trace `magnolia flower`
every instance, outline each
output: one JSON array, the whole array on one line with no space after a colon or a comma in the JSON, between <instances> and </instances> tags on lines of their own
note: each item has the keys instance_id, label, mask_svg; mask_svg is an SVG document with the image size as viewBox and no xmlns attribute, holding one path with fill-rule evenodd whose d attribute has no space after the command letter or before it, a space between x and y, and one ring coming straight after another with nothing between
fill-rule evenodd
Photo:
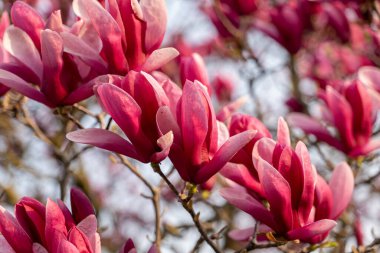
<instances>
[{"instance_id":1,"label":"magnolia flower","mask_svg":"<svg viewBox=\"0 0 380 253\"><path fill-rule=\"evenodd\" d=\"M97 0L73 0L73 6L74 12L85 24L80 30L94 29L100 38L100 42L102 46L100 54L107 63L109 72L124 75L131 70L150 72L159 68L177 56L178 52L173 48L168 48L158 49L161 44L166 30L167 16L164 0L122 0L118 1L114 0L107 1L104 7Z\"/></svg>"},{"instance_id":2,"label":"magnolia flower","mask_svg":"<svg viewBox=\"0 0 380 253\"><path fill-rule=\"evenodd\" d=\"M56 203L49 198L45 206L33 198L25 197L18 202L15 207L16 219L10 213L0 206L0 251L3 253L40 253L101 253L99 234L96 232L97 228L97 222L92 205L86 196L80 190L73 188L71 191L71 204L72 214L60 199Z\"/></svg>"},{"instance_id":3,"label":"magnolia flower","mask_svg":"<svg viewBox=\"0 0 380 253\"><path fill-rule=\"evenodd\" d=\"M215 174L243 147L254 137L256 131L247 131L232 137L228 139L228 131L224 125L216 120L215 113L208 94L205 87L197 81L193 82L187 81L184 86L182 95L177 105L176 118L172 114L169 107L165 106L159 108L157 115L157 123L162 134L172 131L174 136L174 140L170 150L169 157L182 178L186 181L197 184L201 184L205 182Z\"/></svg>"},{"instance_id":4,"label":"magnolia flower","mask_svg":"<svg viewBox=\"0 0 380 253\"><path fill-rule=\"evenodd\" d=\"M135 246L132 240L130 239L128 239L119 251L119 253L135 253L137 252L135 248ZM147 253L158 253L157 249L155 245L153 245L148 251Z\"/></svg>"},{"instance_id":5,"label":"magnolia flower","mask_svg":"<svg viewBox=\"0 0 380 253\"><path fill-rule=\"evenodd\" d=\"M198 81L207 87L208 92L211 96L211 87L209 83L209 80L206 67L203 59L199 54L195 53L194 52L191 56L185 57L181 57L180 69L180 73L181 81L183 85L185 84L186 80L193 82L197 80Z\"/></svg>"},{"instance_id":6,"label":"magnolia flower","mask_svg":"<svg viewBox=\"0 0 380 253\"><path fill-rule=\"evenodd\" d=\"M335 127L340 137L335 137L328 131L326 127L317 120L303 114L297 113L290 114L288 118L289 123L293 126L301 128L305 133L314 135L318 140L326 143L352 157L356 157L367 154L380 147L380 140L371 139L373 126L373 120L376 115L370 94L360 82L354 82L346 87L342 87L341 93L329 86L326 88L326 92L323 96L326 104L326 112L324 117L328 124Z\"/></svg>"},{"instance_id":7,"label":"magnolia flower","mask_svg":"<svg viewBox=\"0 0 380 253\"><path fill-rule=\"evenodd\" d=\"M6 51L3 46L3 39L5 30L6 30L10 23L8 13L5 11L4 11L1 16L0 23L0 69L1 67L1 66L9 61L9 57ZM9 89L8 87L0 84L0 96L3 96Z\"/></svg>"},{"instance_id":8,"label":"magnolia flower","mask_svg":"<svg viewBox=\"0 0 380 253\"><path fill-rule=\"evenodd\" d=\"M268 227L271 232L267 237L276 240L298 240L312 244L320 242L326 237L331 229L336 225L335 221L349 204L354 186L354 179L350 167L345 163L339 164L335 169L328 185L317 173L311 162L306 146L301 141L297 144L295 150L291 148L288 128L285 122L279 119L278 142L268 138L262 138L255 144L252 157L258 177L260 192L251 192L255 190L238 186L222 189L221 194L229 202L249 214L257 220Z\"/></svg>"},{"instance_id":9,"label":"magnolia flower","mask_svg":"<svg viewBox=\"0 0 380 253\"><path fill-rule=\"evenodd\" d=\"M173 141L173 134L169 131L161 136L156 124L156 117L159 118L161 114L157 114L158 109L163 106L168 106L170 102L163 89L153 77L144 72L140 72L130 71L128 75L122 80L116 81L112 84L101 84L95 87L95 91L98 101L106 112L110 115L129 139L129 142L115 133L107 130L92 128L75 131L67 134L67 138L72 141L87 144L128 156L145 163L150 162L158 163L167 157L171 145Z\"/></svg>"},{"instance_id":10,"label":"magnolia flower","mask_svg":"<svg viewBox=\"0 0 380 253\"><path fill-rule=\"evenodd\" d=\"M217 75L214 79L212 83L212 86L215 92L217 98L219 102L231 102L232 100L232 93L234 89L235 86L231 78L230 78L225 75Z\"/></svg>"},{"instance_id":11,"label":"magnolia flower","mask_svg":"<svg viewBox=\"0 0 380 253\"><path fill-rule=\"evenodd\" d=\"M0 66L0 82L9 87L32 99L51 107L55 107L65 105L70 105L86 98L93 94L92 87L93 83L86 83L107 69L105 63L100 57L99 52L90 44L79 43L68 27L63 25L59 11L53 12L48 20L45 22L39 14L31 7L25 3L17 0L13 5L11 11L11 15L13 24L7 28L4 34L2 45L4 49L10 58L8 62ZM77 51L73 50L74 44ZM31 85L35 83L37 87Z\"/></svg>"}]
</instances>

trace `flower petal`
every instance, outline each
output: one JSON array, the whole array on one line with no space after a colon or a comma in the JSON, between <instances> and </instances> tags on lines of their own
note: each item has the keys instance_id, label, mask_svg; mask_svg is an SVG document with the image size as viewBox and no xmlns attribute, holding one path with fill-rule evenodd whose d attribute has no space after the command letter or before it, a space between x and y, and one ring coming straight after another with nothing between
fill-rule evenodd
<instances>
[{"instance_id":1,"label":"flower petal","mask_svg":"<svg viewBox=\"0 0 380 253\"><path fill-rule=\"evenodd\" d=\"M291 147L290 136L288 125L282 117L280 117L278 121L277 136L277 142L282 145Z\"/></svg>"},{"instance_id":2,"label":"flower petal","mask_svg":"<svg viewBox=\"0 0 380 253\"><path fill-rule=\"evenodd\" d=\"M314 237L323 234L330 231L336 224L336 222L332 220L326 219L322 219L324 220L319 220L303 227L298 228L290 231L287 233L287 237L292 240L297 240L297 239L303 242L310 242L313 238Z\"/></svg>"},{"instance_id":3,"label":"flower petal","mask_svg":"<svg viewBox=\"0 0 380 253\"><path fill-rule=\"evenodd\" d=\"M67 229L65 225L65 219L63 214L61 210L58 205L54 202L48 198L46 206L46 219L45 236L49 251L53 252L57 252L60 247L60 243L67 237Z\"/></svg>"},{"instance_id":4,"label":"flower petal","mask_svg":"<svg viewBox=\"0 0 380 253\"><path fill-rule=\"evenodd\" d=\"M174 138L173 133L171 130L170 132L169 132L162 136L157 140L157 144L161 149L161 151L159 152L154 153L151 159L152 162L155 163L161 162L163 160L168 156L171 146L173 143Z\"/></svg>"},{"instance_id":5,"label":"flower petal","mask_svg":"<svg viewBox=\"0 0 380 253\"><path fill-rule=\"evenodd\" d=\"M174 48L170 47L168 48L164 48L158 49L152 52L152 53L148 58L142 67L142 70L146 72L151 72L160 68L175 58L179 55L179 52Z\"/></svg>"},{"instance_id":6,"label":"flower petal","mask_svg":"<svg viewBox=\"0 0 380 253\"><path fill-rule=\"evenodd\" d=\"M331 218L335 220L338 218L347 207L351 200L352 195L354 186L354 177L351 169L346 162L339 163L334 169L333 174L329 183L329 186L333 195L333 209L331 214Z\"/></svg>"},{"instance_id":7,"label":"flower petal","mask_svg":"<svg viewBox=\"0 0 380 253\"><path fill-rule=\"evenodd\" d=\"M93 145L94 146L127 156L137 160L141 159L140 155L138 155L135 149L132 144L118 135L110 131L101 129L92 128L88 129L84 129L71 132L66 135L66 138L74 142Z\"/></svg>"}]
</instances>

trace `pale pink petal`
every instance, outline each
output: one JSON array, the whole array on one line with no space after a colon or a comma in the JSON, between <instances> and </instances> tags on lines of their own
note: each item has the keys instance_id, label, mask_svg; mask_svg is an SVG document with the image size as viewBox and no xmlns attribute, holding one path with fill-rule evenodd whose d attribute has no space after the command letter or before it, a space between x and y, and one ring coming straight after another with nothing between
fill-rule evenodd
<instances>
[{"instance_id":1,"label":"pale pink petal","mask_svg":"<svg viewBox=\"0 0 380 253\"><path fill-rule=\"evenodd\" d=\"M168 106L163 106L158 109L156 116L156 119L157 125L161 133L161 134L165 134L169 132L170 131L172 131L174 136L174 142L179 145L182 145L182 140L181 131L175 119Z\"/></svg>"},{"instance_id":2,"label":"pale pink petal","mask_svg":"<svg viewBox=\"0 0 380 253\"><path fill-rule=\"evenodd\" d=\"M65 239L64 239L62 240L61 240L57 249L57 251L53 251L53 252L60 253L80 253L80 251L71 243Z\"/></svg>"},{"instance_id":3,"label":"pale pink petal","mask_svg":"<svg viewBox=\"0 0 380 253\"><path fill-rule=\"evenodd\" d=\"M347 207L351 200L352 195L354 186L354 177L351 169L346 162L342 162L334 168L333 174L329 183L329 186L333 195L333 209L331 214L331 218L335 220L340 216Z\"/></svg>"},{"instance_id":4,"label":"pale pink petal","mask_svg":"<svg viewBox=\"0 0 380 253\"><path fill-rule=\"evenodd\" d=\"M135 149L132 144L118 135L110 131L101 129L92 128L90 129L85 129L79 130L66 134L67 139L71 140L71 141L80 143L84 144L88 144L117 153L139 160L141 157L137 153Z\"/></svg>"},{"instance_id":5,"label":"pale pink petal","mask_svg":"<svg viewBox=\"0 0 380 253\"><path fill-rule=\"evenodd\" d=\"M159 152L154 153L151 159L152 162L155 163L161 162L163 160L168 156L171 146L173 143L174 138L173 133L171 130L170 132L169 132L162 136L157 140L157 144L161 149L161 151Z\"/></svg>"},{"instance_id":6,"label":"pale pink petal","mask_svg":"<svg viewBox=\"0 0 380 253\"><path fill-rule=\"evenodd\" d=\"M49 253L41 244L37 243L33 243L33 253Z\"/></svg>"},{"instance_id":7,"label":"pale pink petal","mask_svg":"<svg viewBox=\"0 0 380 253\"><path fill-rule=\"evenodd\" d=\"M62 38L64 46L64 51L68 53L79 57L87 64L99 74L105 73L107 68L107 64L100 56L99 52L86 43L78 37L68 32L62 32L60 34Z\"/></svg>"},{"instance_id":8,"label":"pale pink petal","mask_svg":"<svg viewBox=\"0 0 380 253\"><path fill-rule=\"evenodd\" d=\"M241 229L237 229L231 230L228 234L229 237L236 241L249 241L252 237L255 231L255 227L248 227L250 228Z\"/></svg>"},{"instance_id":9,"label":"pale pink petal","mask_svg":"<svg viewBox=\"0 0 380 253\"><path fill-rule=\"evenodd\" d=\"M42 81L42 70L43 70L41 58L39 53L29 36L24 31L19 28L13 26L9 26L7 30L5 31L3 39L3 47L14 57L21 62L31 70L32 70L35 75Z\"/></svg>"},{"instance_id":10,"label":"pale pink petal","mask_svg":"<svg viewBox=\"0 0 380 253\"><path fill-rule=\"evenodd\" d=\"M275 149L276 145L276 143L273 139L267 138L263 137L265 138L260 139L254 146L252 153L252 159L256 169L258 168L258 164L257 164L260 159L264 159L266 161L271 164L272 162L273 153Z\"/></svg>"},{"instance_id":11,"label":"pale pink petal","mask_svg":"<svg viewBox=\"0 0 380 253\"><path fill-rule=\"evenodd\" d=\"M228 140L229 136L229 132L227 126L223 123L217 120L218 132L218 142L217 147L218 149Z\"/></svg>"},{"instance_id":12,"label":"pale pink petal","mask_svg":"<svg viewBox=\"0 0 380 253\"><path fill-rule=\"evenodd\" d=\"M165 0L144 0L140 1L141 9L143 14L143 18L146 22L147 26L145 37L145 48L147 52L151 52L160 46L164 37L165 32L166 28L167 18L167 13L165 5Z\"/></svg>"},{"instance_id":13,"label":"pale pink petal","mask_svg":"<svg viewBox=\"0 0 380 253\"><path fill-rule=\"evenodd\" d=\"M60 10L55 10L57 11L53 11L50 16L46 23L45 28L45 29L49 29L54 31L57 32L63 32L64 29L62 21L61 12Z\"/></svg>"},{"instance_id":14,"label":"pale pink petal","mask_svg":"<svg viewBox=\"0 0 380 253\"><path fill-rule=\"evenodd\" d=\"M376 67L372 66L364 66L366 67L361 67L358 72L358 78L360 82L367 86L377 90L378 91L380 91L380 69Z\"/></svg>"},{"instance_id":15,"label":"pale pink petal","mask_svg":"<svg viewBox=\"0 0 380 253\"><path fill-rule=\"evenodd\" d=\"M158 49L152 52L152 53L148 58L142 67L142 70L146 72L151 72L160 68L175 58L179 55L179 52L174 48L170 47L168 48L164 48Z\"/></svg>"},{"instance_id":16,"label":"pale pink petal","mask_svg":"<svg viewBox=\"0 0 380 253\"><path fill-rule=\"evenodd\" d=\"M302 227L292 230L287 233L287 237L292 240L297 240L297 239L303 242L309 242L314 237L325 233L330 231L336 224L336 222L332 220L326 219L322 220L320 220Z\"/></svg>"},{"instance_id":17,"label":"pale pink petal","mask_svg":"<svg viewBox=\"0 0 380 253\"><path fill-rule=\"evenodd\" d=\"M150 249L149 248L148 253L158 253L158 249L157 249L156 245L152 245Z\"/></svg>"},{"instance_id":18,"label":"pale pink petal","mask_svg":"<svg viewBox=\"0 0 380 253\"><path fill-rule=\"evenodd\" d=\"M27 33L29 37L30 37L38 50L40 47L40 31L44 28L45 24L42 18L35 9L30 6L26 3L22 1L15 1L12 7L11 11L11 15L12 21L15 26L20 28Z\"/></svg>"},{"instance_id":19,"label":"pale pink petal","mask_svg":"<svg viewBox=\"0 0 380 253\"><path fill-rule=\"evenodd\" d=\"M253 139L257 131L249 130L233 136L228 139L223 145L215 154L211 161L201 168L196 175L195 179L198 183L202 183L206 181L220 170L225 166L227 162L231 160L234 155L247 144Z\"/></svg>"},{"instance_id":20,"label":"pale pink petal","mask_svg":"<svg viewBox=\"0 0 380 253\"><path fill-rule=\"evenodd\" d=\"M13 250L13 249L8 243L4 236L0 234L0 252L5 253L15 253L17 252ZM33 253L35 253L34 251Z\"/></svg>"}]
</instances>

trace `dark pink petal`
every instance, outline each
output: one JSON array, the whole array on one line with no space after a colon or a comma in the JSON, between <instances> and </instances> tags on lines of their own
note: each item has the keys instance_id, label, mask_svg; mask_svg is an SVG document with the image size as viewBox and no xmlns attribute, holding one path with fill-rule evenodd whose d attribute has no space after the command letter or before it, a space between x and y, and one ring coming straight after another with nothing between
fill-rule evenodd
<instances>
[{"instance_id":1,"label":"dark pink petal","mask_svg":"<svg viewBox=\"0 0 380 253\"><path fill-rule=\"evenodd\" d=\"M160 47L165 34L167 19L167 14L164 0L144 0L140 2L141 8L143 14L143 18L146 22L147 26L145 36L145 46L146 52L150 53L154 50Z\"/></svg>"},{"instance_id":2,"label":"dark pink petal","mask_svg":"<svg viewBox=\"0 0 380 253\"><path fill-rule=\"evenodd\" d=\"M58 199L57 202L57 203L61 210L65 218L65 223L68 230L72 228L71 227L75 225L75 222L72 216L71 212L62 200Z\"/></svg>"},{"instance_id":3,"label":"dark pink petal","mask_svg":"<svg viewBox=\"0 0 380 253\"><path fill-rule=\"evenodd\" d=\"M354 186L354 177L351 169L346 162L342 162L334 168L334 172L329 183L333 197L333 203L334 203L331 215L330 217L335 220L340 216L347 207L351 200L353 190Z\"/></svg>"},{"instance_id":4,"label":"dark pink petal","mask_svg":"<svg viewBox=\"0 0 380 253\"><path fill-rule=\"evenodd\" d=\"M44 73L43 74L43 80L41 88L41 92L44 93L49 100L58 104L67 96L68 92L67 88L62 85L61 81L61 77L63 66L63 60L62 56L63 52L63 43L62 39L58 33L50 30L43 30L41 33L41 52L43 64Z\"/></svg>"},{"instance_id":5,"label":"dark pink petal","mask_svg":"<svg viewBox=\"0 0 380 253\"><path fill-rule=\"evenodd\" d=\"M179 55L179 52L174 48L170 47L168 48L164 48L158 49L152 52L152 53L145 62L143 66L142 65L142 70L146 72L151 72L160 68L175 58Z\"/></svg>"},{"instance_id":6,"label":"dark pink petal","mask_svg":"<svg viewBox=\"0 0 380 253\"><path fill-rule=\"evenodd\" d=\"M95 213L94 208L91 203L89 199L79 188L75 187L71 188L70 194L71 208L74 220L78 223L80 222L90 215L96 214Z\"/></svg>"},{"instance_id":7,"label":"dark pink petal","mask_svg":"<svg viewBox=\"0 0 380 253\"><path fill-rule=\"evenodd\" d=\"M119 253L128 253L132 250L135 249L135 246L132 240L130 239L128 239L124 244L122 248L120 249Z\"/></svg>"},{"instance_id":8,"label":"dark pink petal","mask_svg":"<svg viewBox=\"0 0 380 253\"><path fill-rule=\"evenodd\" d=\"M40 31L44 28L45 24L42 18L35 9L30 6L22 1L16 1L13 5L11 11L11 15L12 21L15 26L20 28L27 33L34 43L37 49L40 50Z\"/></svg>"},{"instance_id":9,"label":"dark pink petal","mask_svg":"<svg viewBox=\"0 0 380 253\"><path fill-rule=\"evenodd\" d=\"M296 146L295 151L301 163L302 169L303 182L302 193L301 198L298 205L298 212L299 212L301 227L308 222L313 206L315 186L317 181L317 173L315 169L311 163L310 156L306 146L303 142L298 142Z\"/></svg>"},{"instance_id":10,"label":"dark pink petal","mask_svg":"<svg viewBox=\"0 0 380 253\"><path fill-rule=\"evenodd\" d=\"M198 172L195 177L195 181L198 183L202 183L206 181L220 170L230 161L235 154L254 138L256 131L252 130L248 130L244 132L231 137L226 141L223 145L215 154L211 161L204 166L200 168Z\"/></svg>"},{"instance_id":11,"label":"dark pink petal","mask_svg":"<svg viewBox=\"0 0 380 253\"><path fill-rule=\"evenodd\" d=\"M322 220L320 220L299 228L292 230L287 233L287 237L292 240L299 240L302 242L308 242L314 237L325 233L330 231L336 224L336 222L332 220L326 219Z\"/></svg>"},{"instance_id":12,"label":"dark pink petal","mask_svg":"<svg viewBox=\"0 0 380 253\"><path fill-rule=\"evenodd\" d=\"M328 144L338 149L339 150L343 150L343 147L339 140L331 136L331 135L325 127L316 120L306 115L299 113L291 113L287 118L288 121L291 126L301 128L305 133L315 135L316 138L320 141L326 142Z\"/></svg>"},{"instance_id":13,"label":"dark pink petal","mask_svg":"<svg viewBox=\"0 0 380 253\"><path fill-rule=\"evenodd\" d=\"M107 113L110 114L113 119L128 137L133 145L140 151L151 152L153 148L151 139L150 141L144 134L141 126L142 116L142 111L140 107L137 103L128 93L121 89L113 85L107 84L102 84L97 87L96 92L98 97L98 101L100 102Z\"/></svg>"},{"instance_id":14,"label":"dark pink petal","mask_svg":"<svg viewBox=\"0 0 380 253\"><path fill-rule=\"evenodd\" d=\"M315 219L313 220L329 219L330 218L334 203L333 202L333 196L330 188L326 182L322 177L318 175L317 178L317 182L315 188L315 197L314 201L315 211Z\"/></svg>"},{"instance_id":15,"label":"dark pink petal","mask_svg":"<svg viewBox=\"0 0 380 253\"><path fill-rule=\"evenodd\" d=\"M19 252L32 253L32 241L22 228L14 217L10 213L0 206L0 233L14 250L14 251Z\"/></svg>"},{"instance_id":16,"label":"dark pink petal","mask_svg":"<svg viewBox=\"0 0 380 253\"><path fill-rule=\"evenodd\" d=\"M353 127L354 137L357 143L355 145L360 146L367 144L368 141L372 134L372 127L373 119L372 121L373 108L370 94L369 94L364 86L358 82L357 82L347 87L345 95L346 95L347 100L351 106L353 114Z\"/></svg>"},{"instance_id":17,"label":"dark pink petal","mask_svg":"<svg viewBox=\"0 0 380 253\"><path fill-rule=\"evenodd\" d=\"M277 136L277 142L282 145L291 147L290 139L290 135L288 126L284 119L281 116L278 121Z\"/></svg>"},{"instance_id":18,"label":"dark pink petal","mask_svg":"<svg viewBox=\"0 0 380 253\"><path fill-rule=\"evenodd\" d=\"M243 188L239 187L235 187L233 188L224 188L220 190L220 195L224 198L230 203L245 212L249 214L257 220L263 223L272 228L275 228L274 220L271 212L266 209L262 204L246 192Z\"/></svg>"},{"instance_id":19,"label":"dark pink petal","mask_svg":"<svg viewBox=\"0 0 380 253\"><path fill-rule=\"evenodd\" d=\"M186 80L193 82L197 80L201 83L206 86L209 94L211 95L211 87L210 85L206 67L204 62L202 58L199 54L195 53L188 57L182 57L181 59L180 70L180 75L182 84L185 84Z\"/></svg>"},{"instance_id":20,"label":"dark pink petal","mask_svg":"<svg viewBox=\"0 0 380 253\"><path fill-rule=\"evenodd\" d=\"M88 253L92 253L92 249L89 241L85 234L79 230L75 225L69 232L68 236L68 240L77 248L79 252Z\"/></svg>"},{"instance_id":21,"label":"dark pink petal","mask_svg":"<svg viewBox=\"0 0 380 253\"><path fill-rule=\"evenodd\" d=\"M289 184L281 174L267 162L263 159L259 159L258 164L258 171L259 177L265 196L268 201L270 206L270 210L279 228L276 231L283 233L292 229L293 223L293 216L291 198L291 189Z\"/></svg>"},{"instance_id":22,"label":"dark pink petal","mask_svg":"<svg viewBox=\"0 0 380 253\"><path fill-rule=\"evenodd\" d=\"M0 24L0 38L2 39L4 35L5 30L7 29L10 24L9 16L8 12L4 10L1 15Z\"/></svg>"},{"instance_id":23,"label":"dark pink petal","mask_svg":"<svg viewBox=\"0 0 380 253\"><path fill-rule=\"evenodd\" d=\"M76 15L80 17L87 22L91 23L98 33L103 43L103 47L102 51L107 59L107 62L111 65L112 69L116 69L118 73L119 72L124 72L128 69L128 64L126 61L123 50L121 37L122 38L120 29L117 23L109 13L102 7L100 3L94 0L73 0L73 8Z\"/></svg>"},{"instance_id":24,"label":"dark pink petal","mask_svg":"<svg viewBox=\"0 0 380 253\"><path fill-rule=\"evenodd\" d=\"M107 68L107 64L100 56L96 49L93 48L78 37L68 32L62 32L60 34L62 38L64 47L64 52L77 56L81 59L99 74L105 73Z\"/></svg>"},{"instance_id":25,"label":"dark pink petal","mask_svg":"<svg viewBox=\"0 0 380 253\"><path fill-rule=\"evenodd\" d=\"M353 126L352 128L353 120L353 113L350 105L344 97L335 90L329 86L326 89L327 99L328 105L333 115L334 119L334 123L339 132L340 137L342 141L347 148L355 147L356 143L353 134Z\"/></svg>"},{"instance_id":26,"label":"dark pink petal","mask_svg":"<svg viewBox=\"0 0 380 253\"><path fill-rule=\"evenodd\" d=\"M107 130L92 128L88 129L84 129L71 132L66 135L66 138L74 142L92 145L103 149L130 157L137 160L141 159L140 155L138 154L132 144L127 141L117 134Z\"/></svg>"},{"instance_id":27,"label":"dark pink petal","mask_svg":"<svg viewBox=\"0 0 380 253\"><path fill-rule=\"evenodd\" d=\"M18 28L13 26L9 26L7 30L5 31L3 39L3 46L5 50L31 70L32 70L36 77L42 80L42 74L43 68L40 55L33 42L27 34L22 30Z\"/></svg>"},{"instance_id":28,"label":"dark pink petal","mask_svg":"<svg viewBox=\"0 0 380 253\"><path fill-rule=\"evenodd\" d=\"M200 86L199 86L189 81L185 83L183 90L183 94L178 107L181 117L177 116L182 132L182 140L184 149L194 165L198 165L205 161L209 161L208 149L205 153L206 139L208 134L211 130L209 127L209 117L210 115L208 111L210 106L207 99L203 94Z\"/></svg>"},{"instance_id":29,"label":"dark pink petal","mask_svg":"<svg viewBox=\"0 0 380 253\"><path fill-rule=\"evenodd\" d=\"M17 219L19 223L28 234L31 239L35 242L41 243L45 245L46 244L45 235L45 218L46 210L45 206L38 201L32 198L24 197L16 204L15 209L15 214Z\"/></svg>"},{"instance_id":30,"label":"dark pink petal","mask_svg":"<svg viewBox=\"0 0 380 253\"><path fill-rule=\"evenodd\" d=\"M54 202L52 200L48 199L46 206L46 219L45 236L48 247L49 252L59 252L60 243L67 238L67 230L65 224L65 219L63 214L61 210L58 205Z\"/></svg>"}]
</instances>

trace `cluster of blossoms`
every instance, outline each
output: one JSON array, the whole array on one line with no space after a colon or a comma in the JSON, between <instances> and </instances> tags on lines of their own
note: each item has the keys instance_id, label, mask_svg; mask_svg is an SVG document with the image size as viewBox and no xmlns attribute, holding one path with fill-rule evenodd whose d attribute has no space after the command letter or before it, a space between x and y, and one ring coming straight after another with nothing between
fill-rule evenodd
<instances>
[{"instance_id":1,"label":"cluster of blossoms","mask_svg":"<svg viewBox=\"0 0 380 253\"><path fill-rule=\"evenodd\" d=\"M52 109L71 107L94 95L97 103L121 131L116 131L108 125L64 132L68 140L101 148L159 168L161 162L168 159L180 178L190 186L213 191L217 177L222 178L225 186L219 193L229 203L253 217L259 226L247 229L250 237L254 234L264 241L283 242L294 241L313 245L322 243L336 226L339 218L349 205L354 191L355 181L353 170L347 162L338 162L327 181L313 164L306 144L299 140L293 149L291 133L283 117L278 120L276 141L261 119L238 112L243 103L241 99L233 100L232 92L235 87L229 76L219 73L211 78L208 74L201 50L183 44L178 51L174 47L160 48L166 31L167 15L164 0L74 0L71 7L75 18L69 22L64 21L60 10L52 11L46 19L34 8L22 1L16 1L10 10L10 19L4 11L0 21L0 95L4 95L11 89ZM294 1L273 5L266 1L249 0L243 1L219 0L209 5L204 3L201 8L215 26L218 37L210 42L216 48L224 43L232 44L220 52L224 57L230 53L245 59L250 50L245 50L248 31L258 31L274 40L288 53L294 94L287 102L292 112L285 118L291 127L303 129L306 138L311 135L355 161L368 156L380 148L380 141L375 136L376 122L380 106L380 70L365 56L378 44L378 38L366 23L360 31L345 14L349 10L354 11L353 20L364 20L361 1L350 1L350 5L337 1ZM100 235L94 209L88 198L75 187L71 191L71 211L60 199L55 202L48 199L46 206L35 199L24 196L15 206L15 218L0 205L0 252L9 253L29 252L34 253L101 253ZM309 97L298 90L297 59L308 64L301 76L315 81L316 93L313 98L321 113L317 116L307 105ZM365 43L357 37L360 32L370 37L368 52L350 52L352 57L339 74L335 72L329 57L340 61L345 55L344 43ZM194 213L190 200L194 192L184 197L177 192L179 200L190 214ZM333 32L319 35L328 37L322 46L308 41L314 41L322 26ZM129 239L119 251L126 253L137 252L133 242ZM157 236L148 253L160 252ZM328 49L339 47L342 52L326 56ZM200 231L199 214L192 217ZM218 111L213 107L214 97L219 103ZM261 68L256 55L250 55ZM349 65L359 58L361 63ZM206 241L215 249L207 236ZM168 63L175 65L165 69ZM174 61L181 51L185 52ZM342 78L350 74L353 78Z\"/></svg>"}]
</instances>

